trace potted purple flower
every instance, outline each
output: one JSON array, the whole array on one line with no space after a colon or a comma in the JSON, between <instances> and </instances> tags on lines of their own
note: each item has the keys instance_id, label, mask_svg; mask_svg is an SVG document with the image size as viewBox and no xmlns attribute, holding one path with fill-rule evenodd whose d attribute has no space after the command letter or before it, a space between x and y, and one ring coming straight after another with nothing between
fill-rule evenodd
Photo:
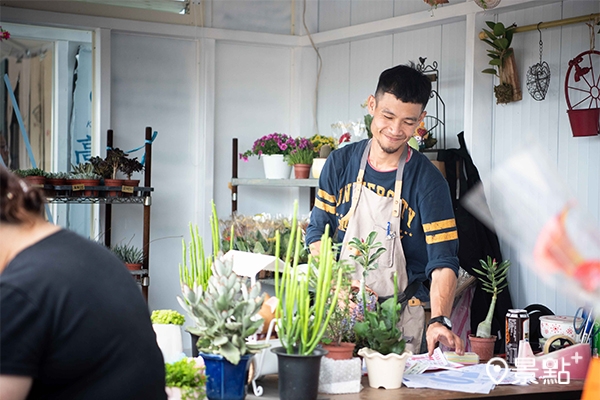
<instances>
[{"instance_id":1,"label":"potted purple flower","mask_svg":"<svg viewBox=\"0 0 600 400\"><path fill-rule=\"evenodd\" d=\"M291 167L287 164L286 159L297 146L296 140L287 134L276 133L272 133L256 140L250 150L240 154L240 158L246 162L250 156L255 155L262 159L266 178L271 179L287 179L290 177Z\"/></svg>"},{"instance_id":2,"label":"potted purple flower","mask_svg":"<svg viewBox=\"0 0 600 400\"><path fill-rule=\"evenodd\" d=\"M295 141L295 147L285 158L288 164L294 167L294 172L296 179L305 179L309 177L312 164L316 154L315 153L313 144L310 139L304 138L297 138Z\"/></svg>"}]
</instances>

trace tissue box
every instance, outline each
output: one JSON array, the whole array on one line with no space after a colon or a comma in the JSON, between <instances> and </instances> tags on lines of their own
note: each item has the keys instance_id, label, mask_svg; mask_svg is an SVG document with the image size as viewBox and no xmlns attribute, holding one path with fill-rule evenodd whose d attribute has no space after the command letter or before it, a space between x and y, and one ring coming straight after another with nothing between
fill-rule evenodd
<instances>
[{"instance_id":1,"label":"tissue box","mask_svg":"<svg viewBox=\"0 0 600 400\"><path fill-rule=\"evenodd\" d=\"M361 389L361 362L360 358L356 357L349 360L334 360L324 356L321 360L319 383L319 387L318 391L321 393L333 394L352 393L358 393Z\"/></svg>"}]
</instances>

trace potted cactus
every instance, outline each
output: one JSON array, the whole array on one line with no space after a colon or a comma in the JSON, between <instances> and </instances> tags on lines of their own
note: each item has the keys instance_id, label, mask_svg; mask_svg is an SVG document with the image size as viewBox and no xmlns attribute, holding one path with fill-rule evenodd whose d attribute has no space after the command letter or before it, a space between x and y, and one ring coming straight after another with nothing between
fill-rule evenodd
<instances>
[{"instance_id":1,"label":"potted cactus","mask_svg":"<svg viewBox=\"0 0 600 400\"><path fill-rule=\"evenodd\" d=\"M198 336L197 346L206 365L207 382L206 392L208 399L244 399L246 395L246 380L250 358L268 345L247 342L247 338L255 334L263 324L262 318L258 315L264 300L259 282L251 286L248 279L235 275L232 263L216 258L213 264L213 270L205 290L200 283L192 287L182 284L182 296L177 299L195 325L186 328L189 332Z\"/></svg>"},{"instance_id":2,"label":"potted cactus","mask_svg":"<svg viewBox=\"0 0 600 400\"><path fill-rule=\"evenodd\" d=\"M472 268L478 274L477 278L481 281L483 290L492 294L490 306L486 318L478 326L476 335L469 335L469 339L473 351L478 354L480 361L488 361L493 355L494 344L497 338L495 335L491 335L491 327L497 296L504 288L508 286L507 275L510 264L510 260L505 260L499 264L488 255L486 261L480 260L481 269Z\"/></svg>"}]
</instances>

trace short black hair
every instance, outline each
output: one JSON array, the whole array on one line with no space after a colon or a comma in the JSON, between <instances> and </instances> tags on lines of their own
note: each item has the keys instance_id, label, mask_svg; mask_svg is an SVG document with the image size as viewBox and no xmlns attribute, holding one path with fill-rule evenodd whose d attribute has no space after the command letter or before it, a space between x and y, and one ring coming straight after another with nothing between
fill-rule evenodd
<instances>
[{"instance_id":1,"label":"short black hair","mask_svg":"<svg viewBox=\"0 0 600 400\"><path fill-rule=\"evenodd\" d=\"M408 65L398 65L382 72L379 78L375 95L376 99L385 93L389 93L393 95L399 100L406 103L421 104L424 110L430 97L432 88L430 79L425 75L413 67Z\"/></svg>"}]
</instances>

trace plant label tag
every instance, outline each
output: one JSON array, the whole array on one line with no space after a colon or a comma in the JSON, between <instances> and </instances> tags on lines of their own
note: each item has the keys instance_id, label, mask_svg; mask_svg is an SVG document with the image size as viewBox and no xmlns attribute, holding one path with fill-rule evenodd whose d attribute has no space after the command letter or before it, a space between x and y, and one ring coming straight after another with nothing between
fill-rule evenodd
<instances>
[{"instance_id":1,"label":"plant label tag","mask_svg":"<svg viewBox=\"0 0 600 400\"><path fill-rule=\"evenodd\" d=\"M127 186L123 185L121 188L121 191L125 193L133 193L133 186Z\"/></svg>"},{"instance_id":2,"label":"plant label tag","mask_svg":"<svg viewBox=\"0 0 600 400\"><path fill-rule=\"evenodd\" d=\"M72 185L72 191L80 191L85 189L85 185L83 184L74 184L76 185Z\"/></svg>"}]
</instances>

